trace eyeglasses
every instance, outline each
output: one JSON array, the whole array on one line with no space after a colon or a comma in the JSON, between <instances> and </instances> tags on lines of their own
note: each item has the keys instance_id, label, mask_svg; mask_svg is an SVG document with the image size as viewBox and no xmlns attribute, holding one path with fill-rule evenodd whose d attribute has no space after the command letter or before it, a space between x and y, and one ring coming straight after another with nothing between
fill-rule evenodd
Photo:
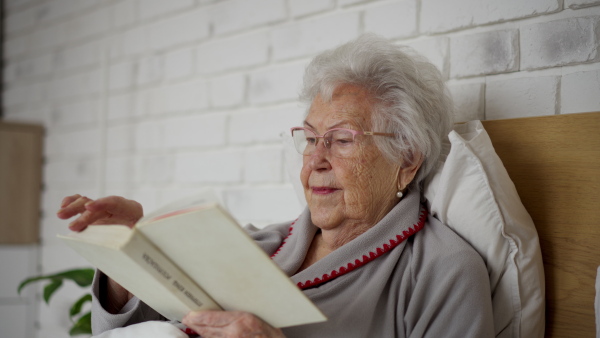
<instances>
[{"instance_id":1,"label":"eyeglasses","mask_svg":"<svg viewBox=\"0 0 600 338\"><path fill-rule=\"evenodd\" d=\"M358 143L355 139L356 135L383 136L392 137L396 135L392 133L381 133L369 131L358 131L349 129L339 128L330 129L322 135L318 135L313 131L309 129L301 127L293 127L291 131L296 150L301 154L305 156L309 156L313 154L318 144L318 139L322 138L324 142L325 148L330 150L333 156L342 158L353 156L356 152Z\"/></svg>"}]
</instances>

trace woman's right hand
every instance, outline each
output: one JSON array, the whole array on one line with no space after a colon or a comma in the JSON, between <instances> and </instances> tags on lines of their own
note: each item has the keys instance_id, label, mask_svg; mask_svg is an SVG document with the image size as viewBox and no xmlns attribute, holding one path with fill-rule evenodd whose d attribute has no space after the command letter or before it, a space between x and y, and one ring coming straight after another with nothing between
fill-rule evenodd
<instances>
[{"instance_id":1,"label":"woman's right hand","mask_svg":"<svg viewBox=\"0 0 600 338\"><path fill-rule=\"evenodd\" d=\"M61 209L57 212L57 216L62 219L68 219L76 215L80 215L68 225L70 229L77 232L82 231L90 225L99 224L121 224L133 227L136 223L143 215L143 208L138 202L118 196L110 196L93 200L84 196L77 194L76 195L68 196L63 199L61 205Z\"/></svg>"}]
</instances>

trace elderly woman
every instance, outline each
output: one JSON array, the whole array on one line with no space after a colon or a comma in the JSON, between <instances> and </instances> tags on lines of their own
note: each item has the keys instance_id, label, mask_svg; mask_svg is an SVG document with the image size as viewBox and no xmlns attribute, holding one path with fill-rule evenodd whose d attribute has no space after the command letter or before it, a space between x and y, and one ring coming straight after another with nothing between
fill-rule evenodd
<instances>
[{"instance_id":1,"label":"elderly woman","mask_svg":"<svg viewBox=\"0 0 600 338\"><path fill-rule=\"evenodd\" d=\"M295 221L272 225L260 230L249 230L256 241L330 320L326 322L281 329L272 328L252 314L236 312L191 312L182 322L204 337L222 336L353 337L484 337L493 335L491 297L486 267L478 254L450 229L428 214L422 203L421 182L436 165L442 141L451 128L451 103L439 72L429 63L388 42L372 36L363 37L317 56L306 69L303 96L310 105L303 125L291 130L297 151L304 156L301 178L308 207ZM99 272L94 287L93 321L96 332L149 320L161 320L160 315ZM136 202L113 196L95 200L76 195L65 198L58 216L64 218L82 214L69 226L78 232L90 224L122 223L131 225L142 216L142 208Z\"/></svg>"}]
</instances>

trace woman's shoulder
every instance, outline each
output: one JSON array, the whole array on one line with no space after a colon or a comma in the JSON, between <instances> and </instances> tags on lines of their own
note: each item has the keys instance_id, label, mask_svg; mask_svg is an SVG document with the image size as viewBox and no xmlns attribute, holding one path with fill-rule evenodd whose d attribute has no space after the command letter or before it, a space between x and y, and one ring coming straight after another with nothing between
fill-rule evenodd
<instances>
[{"instance_id":1,"label":"woman's shoulder","mask_svg":"<svg viewBox=\"0 0 600 338\"><path fill-rule=\"evenodd\" d=\"M425 226L422 230L415 234L411 242L410 248L412 267L416 272L431 272L433 268L434 273L442 273L450 271L454 272L468 270L473 272L480 271L484 273L483 275L487 276L485 264L482 257L478 254L474 248L449 227L430 215Z\"/></svg>"},{"instance_id":2,"label":"woman's shoulder","mask_svg":"<svg viewBox=\"0 0 600 338\"><path fill-rule=\"evenodd\" d=\"M245 226L244 229L250 236L266 253L270 255L278 249L283 241L290 233L290 228L293 223L292 221L288 221L269 225L263 228L258 228L251 224Z\"/></svg>"}]
</instances>

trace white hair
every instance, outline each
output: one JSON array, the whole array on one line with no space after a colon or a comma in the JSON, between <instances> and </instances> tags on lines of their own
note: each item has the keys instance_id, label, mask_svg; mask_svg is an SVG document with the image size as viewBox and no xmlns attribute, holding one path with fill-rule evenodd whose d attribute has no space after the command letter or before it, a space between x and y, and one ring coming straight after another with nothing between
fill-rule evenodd
<instances>
[{"instance_id":1,"label":"white hair","mask_svg":"<svg viewBox=\"0 0 600 338\"><path fill-rule=\"evenodd\" d=\"M377 147L388 160L399 165L406 166L423 156L424 161L412 184L418 184L436 167L442 144L452 127L453 105L442 76L437 68L424 58L404 46L396 45L371 33L316 56L306 68L304 79L304 86L300 99L310 104L318 94L324 101L330 101L336 88L345 83L365 88L375 101L372 107L372 131L394 133L397 137L374 137Z\"/></svg>"}]
</instances>

